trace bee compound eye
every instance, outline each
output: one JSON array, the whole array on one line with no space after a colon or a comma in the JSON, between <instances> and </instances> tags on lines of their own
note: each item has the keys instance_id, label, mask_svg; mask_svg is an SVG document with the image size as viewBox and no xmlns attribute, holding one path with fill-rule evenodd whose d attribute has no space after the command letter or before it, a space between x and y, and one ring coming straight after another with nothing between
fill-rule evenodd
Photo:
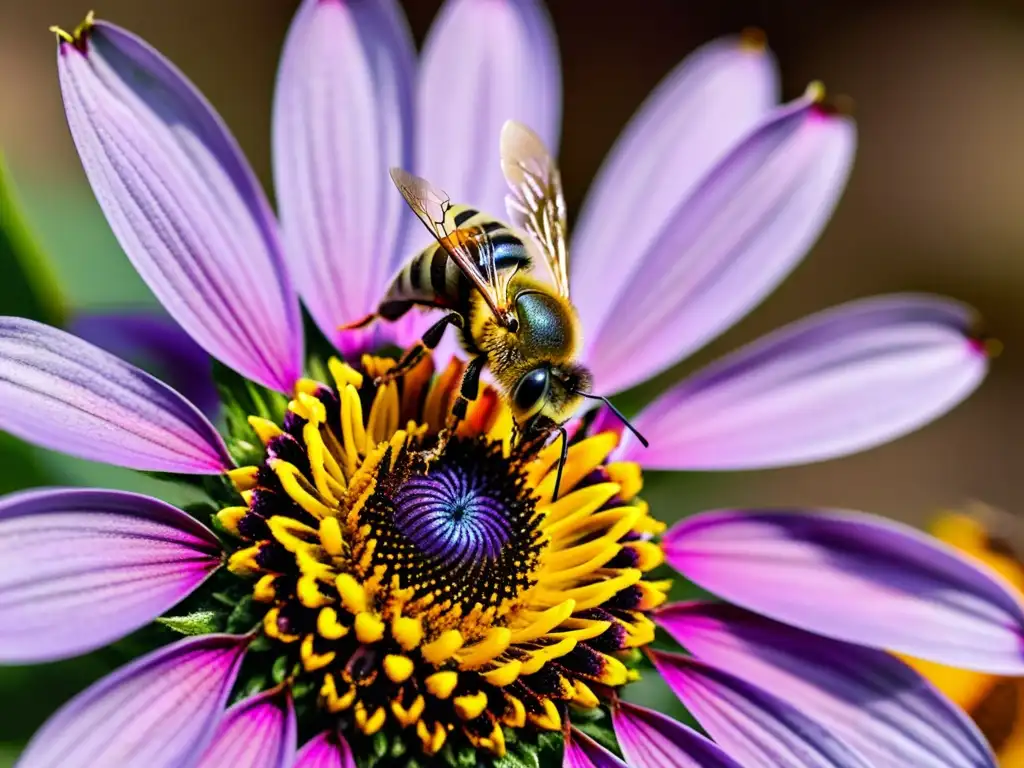
<instances>
[{"instance_id":1,"label":"bee compound eye","mask_svg":"<svg viewBox=\"0 0 1024 768\"><path fill-rule=\"evenodd\" d=\"M524 375L519 381L515 388L513 395L513 401L516 408L523 412L532 413L538 410L547 394L550 384L550 371L546 368L537 368Z\"/></svg>"}]
</instances>

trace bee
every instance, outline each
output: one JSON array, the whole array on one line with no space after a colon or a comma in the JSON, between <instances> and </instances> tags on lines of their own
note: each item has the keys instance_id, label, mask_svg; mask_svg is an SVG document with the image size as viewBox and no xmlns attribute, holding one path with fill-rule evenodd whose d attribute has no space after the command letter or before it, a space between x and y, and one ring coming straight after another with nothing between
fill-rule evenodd
<instances>
[{"instance_id":1,"label":"bee","mask_svg":"<svg viewBox=\"0 0 1024 768\"><path fill-rule=\"evenodd\" d=\"M452 204L448 196L423 179L393 167L390 176L410 207L437 240L400 269L375 312L349 328L363 327L376 319L394 322L416 306L446 311L386 376L391 379L414 366L428 350L436 349L449 325L460 329L462 346L470 357L451 416L457 421L465 417L469 402L477 398L482 371L486 368L499 385L522 435L544 435L556 429L562 436L562 454L554 484L556 499L569 440L564 426L586 398L604 401L636 435L636 431L605 397L589 393L592 375L578 360L582 338L578 314L570 299L566 239L566 211L559 170L539 137L525 125L509 120L503 127L500 142L501 166L510 190L505 203L512 226L469 206ZM531 273L534 252L539 254L548 267L553 282L543 281Z\"/></svg>"}]
</instances>

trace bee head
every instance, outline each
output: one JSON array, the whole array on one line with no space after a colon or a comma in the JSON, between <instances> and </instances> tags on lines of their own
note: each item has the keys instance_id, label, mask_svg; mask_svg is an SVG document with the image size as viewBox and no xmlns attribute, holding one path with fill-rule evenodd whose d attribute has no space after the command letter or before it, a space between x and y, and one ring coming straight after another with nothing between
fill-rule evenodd
<instances>
[{"instance_id":1,"label":"bee head","mask_svg":"<svg viewBox=\"0 0 1024 768\"><path fill-rule=\"evenodd\" d=\"M522 424L539 417L561 424L568 420L576 410L583 397L578 392L588 389L591 379L589 372L580 365L555 365L549 362L543 362L529 370L518 379L511 392L511 404L517 422Z\"/></svg>"}]
</instances>

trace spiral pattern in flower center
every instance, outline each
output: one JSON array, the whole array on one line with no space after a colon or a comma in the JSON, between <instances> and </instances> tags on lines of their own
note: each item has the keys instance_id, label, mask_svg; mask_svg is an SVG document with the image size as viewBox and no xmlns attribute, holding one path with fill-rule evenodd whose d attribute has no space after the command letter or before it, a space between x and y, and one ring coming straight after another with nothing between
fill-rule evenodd
<instances>
[{"instance_id":1,"label":"spiral pattern in flower center","mask_svg":"<svg viewBox=\"0 0 1024 768\"><path fill-rule=\"evenodd\" d=\"M395 506L395 521L397 526L425 555L446 560L454 567L497 557L512 533L503 505L488 494L484 479L470 474L464 467L448 466L442 467L426 476L410 478L397 496Z\"/></svg>"}]
</instances>

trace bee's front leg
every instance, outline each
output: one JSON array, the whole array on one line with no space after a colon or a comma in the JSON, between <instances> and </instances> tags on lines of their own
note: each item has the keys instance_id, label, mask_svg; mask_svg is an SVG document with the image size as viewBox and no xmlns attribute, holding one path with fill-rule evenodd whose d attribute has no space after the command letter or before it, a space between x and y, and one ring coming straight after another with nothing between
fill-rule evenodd
<instances>
[{"instance_id":1,"label":"bee's front leg","mask_svg":"<svg viewBox=\"0 0 1024 768\"><path fill-rule=\"evenodd\" d=\"M420 340L410 347L394 367L375 379L374 383L378 386L401 376L411 370L422 358L427 352L436 348L443 337L445 331L450 324L463 329L464 323L463 315L453 312L446 315L425 331Z\"/></svg>"},{"instance_id":2,"label":"bee's front leg","mask_svg":"<svg viewBox=\"0 0 1024 768\"><path fill-rule=\"evenodd\" d=\"M455 399L451 411L451 418L449 426L453 430L466 416L469 403L477 399L479 392L479 388L482 371L487 362L487 355L479 355L471 360L465 369L461 383L459 396Z\"/></svg>"}]
</instances>

